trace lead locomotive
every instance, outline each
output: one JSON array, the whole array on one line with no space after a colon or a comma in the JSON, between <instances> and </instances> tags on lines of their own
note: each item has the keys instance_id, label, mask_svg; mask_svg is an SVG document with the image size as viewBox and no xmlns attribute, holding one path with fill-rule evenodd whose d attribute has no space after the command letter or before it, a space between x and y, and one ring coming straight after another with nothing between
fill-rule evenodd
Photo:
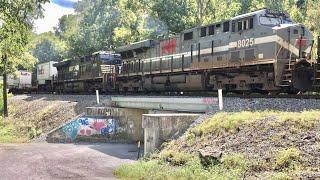
<instances>
[{"instance_id":1,"label":"lead locomotive","mask_svg":"<svg viewBox=\"0 0 320 180\"><path fill-rule=\"evenodd\" d=\"M291 92L304 91L310 89L314 81L314 70L312 66L314 62L310 60L313 41L312 33L303 25L295 23L284 12L271 11L267 9L257 11L241 15L225 21L186 30L168 39L158 40L148 40L117 48L116 52L121 54L122 62L119 66L121 70L117 75L117 90L134 92L145 91L213 91L221 88L227 91L240 92L250 91L267 92Z\"/></svg>"}]
</instances>

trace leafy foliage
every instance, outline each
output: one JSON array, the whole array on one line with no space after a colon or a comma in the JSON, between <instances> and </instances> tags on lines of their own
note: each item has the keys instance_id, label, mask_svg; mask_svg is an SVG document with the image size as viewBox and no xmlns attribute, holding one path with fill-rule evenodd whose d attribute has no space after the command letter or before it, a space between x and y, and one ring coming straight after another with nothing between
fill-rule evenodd
<instances>
[{"instance_id":1,"label":"leafy foliage","mask_svg":"<svg viewBox=\"0 0 320 180\"><path fill-rule=\"evenodd\" d=\"M1 60L0 65L0 69L2 73L8 73L12 72L20 65L25 64L25 61L34 60L33 58L30 58L30 54L26 52L29 48L27 45L29 41L31 36L30 32L32 28L32 19L39 17L41 10L41 4L49 1L47 0L18 0L14 1L0 0L0 20L1 24L0 29L0 54Z\"/></svg>"},{"instance_id":2,"label":"leafy foliage","mask_svg":"<svg viewBox=\"0 0 320 180\"><path fill-rule=\"evenodd\" d=\"M32 52L33 56L37 58L40 61L38 62L57 61L61 60L67 55L63 54L66 53L67 49L65 42L56 37L54 34L49 32L50 33L44 33L40 35L35 37L32 44L34 45Z\"/></svg>"},{"instance_id":3,"label":"leafy foliage","mask_svg":"<svg viewBox=\"0 0 320 180\"><path fill-rule=\"evenodd\" d=\"M67 47L61 49L68 52L59 54L64 58L89 54L101 50L111 50L115 47L142 40L152 38L165 38L189 28L219 21L241 14L249 12L266 7L273 9L282 10L288 12L295 22L304 24L313 31L315 36L320 34L320 26L318 22L313 20L320 17L317 7L320 5L320 0L306 1L308 0L116 0L108 1L98 0L94 1L86 0L81 0L76 5L76 14L63 16L55 30L55 35L67 44Z\"/></svg>"}]
</instances>

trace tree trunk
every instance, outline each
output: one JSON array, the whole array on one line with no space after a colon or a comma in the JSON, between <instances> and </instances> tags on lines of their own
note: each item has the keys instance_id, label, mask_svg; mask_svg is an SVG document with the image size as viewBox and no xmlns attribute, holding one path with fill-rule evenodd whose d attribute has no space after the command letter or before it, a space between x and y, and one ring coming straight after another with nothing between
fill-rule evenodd
<instances>
[{"instance_id":1,"label":"tree trunk","mask_svg":"<svg viewBox=\"0 0 320 180\"><path fill-rule=\"evenodd\" d=\"M3 73L3 113L4 117L8 117L8 113L7 102L7 74L5 73Z\"/></svg>"}]
</instances>

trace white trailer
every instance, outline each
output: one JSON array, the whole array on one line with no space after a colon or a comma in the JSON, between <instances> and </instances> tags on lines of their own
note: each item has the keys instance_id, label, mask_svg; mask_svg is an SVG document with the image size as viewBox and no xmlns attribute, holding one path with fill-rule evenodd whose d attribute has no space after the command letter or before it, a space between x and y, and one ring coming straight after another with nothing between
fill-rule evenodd
<instances>
[{"instance_id":1,"label":"white trailer","mask_svg":"<svg viewBox=\"0 0 320 180\"><path fill-rule=\"evenodd\" d=\"M19 70L18 72L13 75L9 75L7 78L8 88L11 89L24 89L32 87L32 74L33 73L22 70Z\"/></svg>"},{"instance_id":2,"label":"white trailer","mask_svg":"<svg viewBox=\"0 0 320 180\"><path fill-rule=\"evenodd\" d=\"M57 68L52 65L58 62L52 61L48 61L50 62L41 63L37 65L37 81L38 85L44 85L48 83L48 81L50 81L57 76Z\"/></svg>"}]
</instances>

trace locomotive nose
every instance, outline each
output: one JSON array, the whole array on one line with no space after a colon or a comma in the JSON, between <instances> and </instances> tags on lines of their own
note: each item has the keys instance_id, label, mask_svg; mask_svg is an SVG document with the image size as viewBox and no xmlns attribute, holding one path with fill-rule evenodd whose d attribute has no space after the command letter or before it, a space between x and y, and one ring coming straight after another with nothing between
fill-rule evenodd
<instances>
[{"instance_id":1,"label":"locomotive nose","mask_svg":"<svg viewBox=\"0 0 320 180\"><path fill-rule=\"evenodd\" d=\"M294 47L298 50L297 55L299 58L303 58L307 59L310 58L311 54L312 44L312 34L302 25L297 25L299 26L291 27L291 33L292 31L291 37L292 43Z\"/></svg>"},{"instance_id":2,"label":"locomotive nose","mask_svg":"<svg viewBox=\"0 0 320 180\"><path fill-rule=\"evenodd\" d=\"M307 60L311 57L312 41L312 36L310 32L302 25L299 25L295 27L291 27L293 28L293 33L292 38L294 41L294 45L298 51L297 52L298 62L296 63L292 72L292 81L293 87L301 91L306 91L312 88L313 83L314 71L309 61Z\"/></svg>"}]
</instances>

